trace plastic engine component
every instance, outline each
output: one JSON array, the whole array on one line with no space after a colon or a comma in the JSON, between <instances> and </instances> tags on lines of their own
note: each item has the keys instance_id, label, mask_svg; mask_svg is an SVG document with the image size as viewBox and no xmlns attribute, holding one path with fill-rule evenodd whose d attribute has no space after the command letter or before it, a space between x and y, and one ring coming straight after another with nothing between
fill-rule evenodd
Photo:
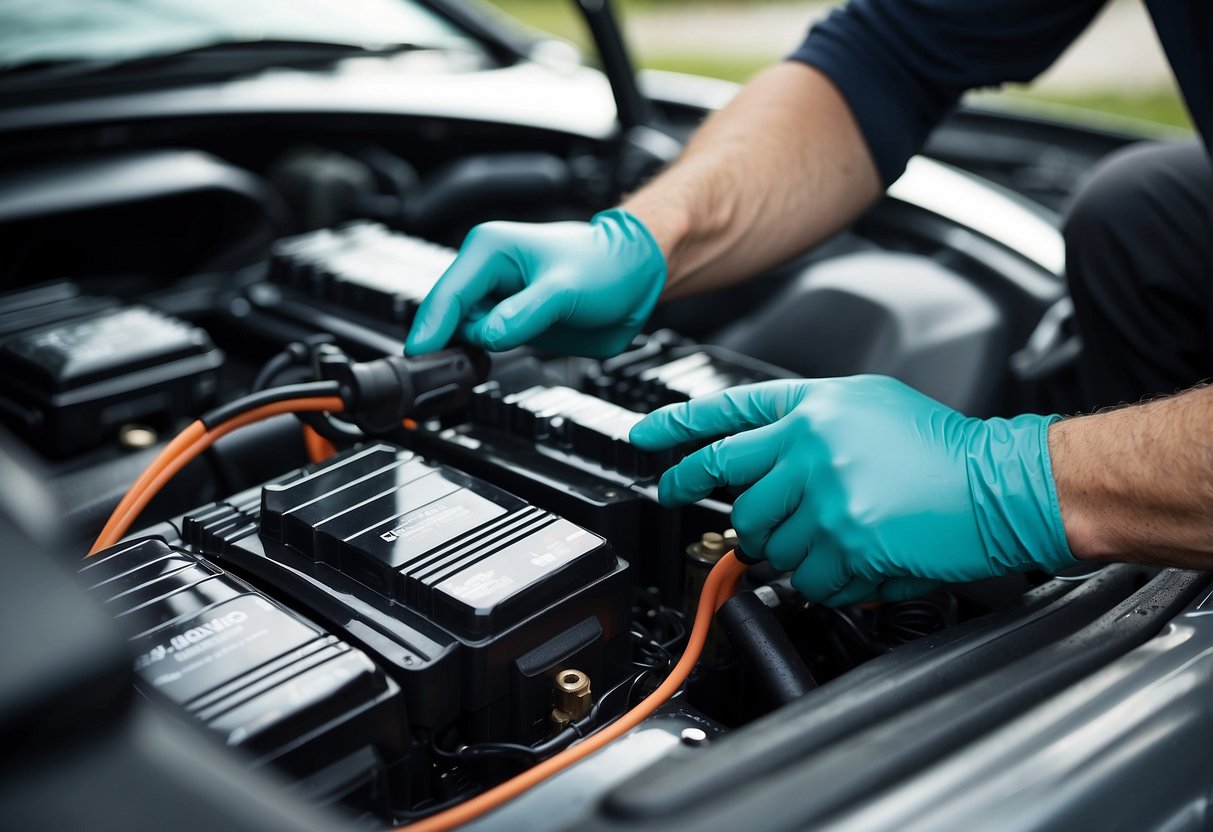
<instances>
[{"instance_id":1,"label":"plastic engine component","mask_svg":"<svg viewBox=\"0 0 1213 832\"><path fill-rule=\"evenodd\" d=\"M780 378L794 378L795 374L783 369L716 346L683 343L664 330L651 336L631 350L601 362L589 380L590 388L595 395L633 410L646 413L664 405L682 402L740 385Z\"/></svg>"},{"instance_id":2,"label":"plastic engine component","mask_svg":"<svg viewBox=\"0 0 1213 832\"><path fill-rule=\"evenodd\" d=\"M322 801L348 798L358 790L386 795L387 763L402 756L407 747L399 687L362 652L278 604L208 560L169 545L163 539L150 537L118 545L88 560L81 571L93 593L103 599L127 630L135 653L138 684L149 696L166 698L218 734L226 744L253 754L258 764L270 764L297 777L310 779L309 797Z\"/></svg>"},{"instance_id":3,"label":"plastic engine component","mask_svg":"<svg viewBox=\"0 0 1213 832\"><path fill-rule=\"evenodd\" d=\"M457 255L452 249L392 231L379 224L362 221L331 229L324 229L281 240L274 249L269 279L278 285L295 289L311 299L393 323L410 323L419 304Z\"/></svg>"},{"instance_id":4,"label":"plastic engine component","mask_svg":"<svg viewBox=\"0 0 1213 832\"><path fill-rule=\"evenodd\" d=\"M735 322L719 335L720 343L748 355L784 363L810 378L872 373L889 375L968 415L983 416L1002 413L999 394L1008 358L1008 344L1028 336L1010 334L1005 313L986 284L962 273L954 263L902 251L863 251L826 259L812 266L743 321ZM1035 322L1038 312L1025 316Z\"/></svg>"},{"instance_id":5,"label":"plastic engine component","mask_svg":"<svg viewBox=\"0 0 1213 832\"><path fill-rule=\"evenodd\" d=\"M168 423L197 412L213 398L223 357L203 330L143 306L126 306L112 300L82 296L71 283L63 283L6 296L0 302L0 371L7 381L0 397L0 411L15 428L47 452L57 456L75 453L105 440L124 424L135 422Z\"/></svg>"},{"instance_id":6,"label":"plastic engine component","mask_svg":"<svg viewBox=\"0 0 1213 832\"><path fill-rule=\"evenodd\" d=\"M739 382L791 376L787 372L713 347L695 345L667 331L639 338L631 351L606 362L580 362L572 372L552 372L528 357L495 364L493 378L474 389L470 409L440 424L422 425L409 441L429 455L500 485L609 539L616 551L641 571L641 579L658 587L671 598L681 597L681 564L675 559L641 558L641 553L652 547L679 550L706 528L726 528L731 506L714 498L677 510L662 508L657 501L657 477L694 448L690 446L659 452L644 452L629 443L629 431L648 409L678 398L657 380L676 382L677 372L662 375L661 371L688 356L704 355L714 384L730 378Z\"/></svg>"},{"instance_id":7,"label":"plastic engine component","mask_svg":"<svg viewBox=\"0 0 1213 832\"><path fill-rule=\"evenodd\" d=\"M628 438L631 428L642 418L642 414L568 387L537 385L515 393L506 393L498 382L490 381L474 389L472 418L475 423L533 441L550 440L559 450L632 478L650 477L660 473L677 460L672 452L646 452L633 447Z\"/></svg>"},{"instance_id":8,"label":"plastic engine component","mask_svg":"<svg viewBox=\"0 0 1213 832\"><path fill-rule=\"evenodd\" d=\"M186 516L183 527L185 542L249 573L305 606L369 650L402 685L413 730L443 731L459 720L462 741L506 740L531 742L545 737L551 702L550 673L573 665L592 675L598 687L621 677L627 659L630 612L626 567L604 539L484 482L392 445L375 443Z\"/></svg>"}]
</instances>

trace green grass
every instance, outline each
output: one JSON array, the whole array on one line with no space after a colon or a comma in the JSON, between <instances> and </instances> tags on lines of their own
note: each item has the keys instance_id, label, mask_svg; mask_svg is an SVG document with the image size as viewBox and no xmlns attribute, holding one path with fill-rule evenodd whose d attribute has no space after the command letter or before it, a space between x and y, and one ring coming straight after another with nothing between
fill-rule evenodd
<instances>
[{"instance_id":1,"label":"green grass","mask_svg":"<svg viewBox=\"0 0 1213 832\"><path fill-rule=\"evenodd\" d=\"M1177 91L1168 89L1140 92L1103 91L1061 94L1014 86L1009 92L1014 96L1146 120L1172 127L1191 129L1191 121ZM702 53L635 54L635 58L641 67L668 70L719 78L740 83L746 81L762 68L779 59L779 55L718 54L706 50ZM593 56L592 43L573 5L573 0L488 0L496 7L527 25L573 42L588 56ZM739 0L618 0L617 7L624 18L649 9L699 5L706 3L735 3ZM763 0L748 0L755 3Z\"/></svg>"},{"instance_id":2,"label":"green grass","mask_svg":"<svg viewBox=\"0 0 1213 832\"><path fill-rule=\"evenodd\" d=\"M1192 130L1192 122L1178 91L1169 89L1144 92L1095 91L1090 93L1057 93L1028 90L1016 90L1015 95L1046 102L1062 104L1115 115L1136 118L1168 126Z\"/></svg>"},{"instance_id":3,"label":"green grass","mask_svg":"<svg viewBox=\"0 0 1213 832\"><path fill-rule=\"evenodd\" d=\"M639 56L642 66L646 68L666 70L717 78L742 83L767 66L771 65L772 60L760 57L741 55L717 55L663 54L665 55Z\"/></svg>"},{"instance_id":4,"label":"green grass","mask_svg":"<svg viewBox=\"0 0 1213 832\"><path fill-rule=\"evenodd\" d=\"M582 31L578 12L574 7L575 0L486 0L493 5L524 23L562 37L580 36ZM716 6L740 6L759 5L768 0L617 0L612 5L625 20L629 14L651 10L691 9Z\"/></svg>"},{"instance_id":5,"label":"green grass","mask_svg":"<svg viewBox=\"0 0 1213 832\"><path fill-rule=\"evenodd\" d=\"M496 7L517 20L538 30L546 32L573 42L584 50L592 43L571 0L488 0L489 4Z\"/></svg>"}]
</instances>

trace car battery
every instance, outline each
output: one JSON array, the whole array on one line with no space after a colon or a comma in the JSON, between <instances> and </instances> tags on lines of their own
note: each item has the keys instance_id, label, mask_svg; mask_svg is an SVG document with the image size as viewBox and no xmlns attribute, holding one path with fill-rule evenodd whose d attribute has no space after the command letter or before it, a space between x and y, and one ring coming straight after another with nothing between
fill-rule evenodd
<instances>
[{"instance_id":1,"label":"car battery","mask_svg":"<svg viewBox=\"0 0 1213 832\"><path fill-rule=\"evenodd\" d=\"M323 802L344 798L354 787L382 786L389 764L406 754L408 735L399 686L358 649L274 601L210 561L152 536L118 544L87 560L80 573L127 631L134 653L137 684L149 697L166 700L219 736L223 742L300 779L329 772L315 781L343 784L310 796Z\"/></svg>"},{"instance_id":2,"label":"car battery","mask_svg":"<svg viewBox=\"0 0 1213 832\"><path fill-rule=\"evenodd\" d=\"M183 541L309 610L368 651L402 685L413 731L439 732L458 724L463 741L536 741L547 734L552 692L550 674L571 667L587 672L600 690L622 676L628 658L630 610L626 565L603 538L474 477L388 443L379 443L348 452L262 487L188 514L182 521Z\"/></svg>"},{"instance_id":3,"label":"car battery","mask_svg":"<svg viewBox=\"0 0 1213 832\"><path fill-rule=\"evenodd\" d=\"M64 456L91 447L115 435L120 427L131 422L168 426L203 409L213 399L223 357L204 330L147 307L83 295L69 282L0 297L0 370L6 382L0 396L0 415L16 430L50 456Z\"/></svg>"}]
</instances>

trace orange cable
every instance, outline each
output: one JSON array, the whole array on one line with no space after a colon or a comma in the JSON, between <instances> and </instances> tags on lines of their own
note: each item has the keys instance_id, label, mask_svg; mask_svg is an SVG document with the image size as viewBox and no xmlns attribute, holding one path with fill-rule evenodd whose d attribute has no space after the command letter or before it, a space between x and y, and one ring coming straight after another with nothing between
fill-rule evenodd
<instances>
[{"instance_id":1,"label":"orange cable","mask_svg":"<svg viewBox=\"0 0 1213 832\"><path fill-rule=\"evenodd\" d=\"M120 518L128 511L130 506L156 476L178 454L207 432L205 426L201 421L195 421L170 441L144 470L128 490L111 515L98 537L98 542L111 539L115 541L121 537L121 532L115 537L113 532ZM93 554L98 548L95 544L89 555Z\"/></svg>"},{"instance_id":2,"label":"orange cable","mask_svg":"<svg viewBox=\"0 0 1213 832\"><path fill-rule=\"evenodd\" d=\"M306 424L303 428L303 437L308 459L313 463L320 463L334 456L337 452L333 442L321 435L310 426Z\"/></svg>"},{"instance_id":3,"label":"orange cable","mask_svg":"<svg viewBox=\"0 0 1213 832\"><path fill-rule=\"evenodd\" d=\"M116 543L123 537L139 514L172 477L220 438L245 425L285 413L326 411L339 412L345 407L339 396L290 399L260 406L230 419L207 431L202 421L195 421L166 446L131 487L115 509L87 556L91 556Z\"/></svg>"},{"instance_id":4,"label":"orange cable","mask_svg":"<svg viewBox=\"0 0 1213 832\"><path fill-rule=\"evenodd\" d=\"M320 463L336 455L337 449L333 442L320 434L308 425L304 425L303 430L303 437L306 450L309 460L313 463ZM415 419L405 418L402 423L404 428L408 430L415 430L419 427Z\"/></svg>"},{"instance_id":5,"label":"orange cable","mask_svg":"<svg viewBox=\"0 0 1213 832\"><path fill-rule=\"evenodd\" d=\"M637 726L673 696L685 682L700 656L715 612L734 592L738 579L747 567L730 551L713 567L704 584L687 645L678 662L660 686L636 706L608 726L584 740L489 790L447 810L400 828L393 832L445 832L472 821L512 800L543 781L593 753Z\"/></svg>"}]
</instances>

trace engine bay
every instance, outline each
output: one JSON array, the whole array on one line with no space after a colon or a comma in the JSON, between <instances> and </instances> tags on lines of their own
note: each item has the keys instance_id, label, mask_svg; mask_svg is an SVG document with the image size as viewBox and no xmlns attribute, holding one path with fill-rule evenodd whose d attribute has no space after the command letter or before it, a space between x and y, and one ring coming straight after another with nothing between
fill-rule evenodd
<instances>
[{"instance_id":1,"label":"engine bay","mask_svg":"<svg viewBox=\"0 0 1213 832\"><path fill-rule=\"evenodd\" d=\"M1 827L315 831L387 828L607 832L740 829L1201 828L1207 824L1213 632L1207 574L1119 563L937 587L916 600L831 607L809 603L768 563L745 563L730 521L736 489L675 509L658 502L658 477L693 447L650 453L630 445L629 429L652 410L755 381L876 374L892 376L968 416L1075 412L1073 361L1081 348L1065 283L1061 213L1097 160L1146 136L1135 127L960 105L877 204L813 250L731 289L662 303L624 352L598 361L521 348L489 355L459 344L428 356L403 356L401 345L420 304L478 222L584 220L614 205L673 160L702 120L736 92L723 81L633 69L610 3L579 3L602 67L470 6L425 2L407 17L444 37L384 45L381 15L333 14L372 26L351 43L210 40L181 53L79 63L37 62L8 74L0 140L0 633Z\"/></svg>"},{"instance_id":2,"label":"engine bay","mask_svg":"<svg viewBox=\"0 0 1213 832\"><path fill-rule=\"evenodd\" d=\"M427 118L337 127L310 121L304 142L285 118L266 126L181 119L131 126L113 149L64 160L60 137L7 149L18 162L0 171L0 241L10 250L0 304L3 448L54 506L54 547L119 633L140 699L221 749L229 771L265 773L279 796L371 829L413 823L462 805L625 722L679 668L714 568L735 548L729 489L679 510L658 503L657 479L684 452L643 453L626 439L644 413L737 385L779 378L869 372L891 373L970 414L1012 413L1049 395L1006 370L1010 357L1064 290L1042 263L927 207L907 189L808 256L719 298L670 302L623 354L597 361L523 348L490 356L459 348L426 359L401 357L402 339L419 305L476 221L583 218L608 205L645 170L611 142L547 130ZM857 771L834 743L994 673L1039 646L1135 605L1147 610L1129 644L1190 600L1199 583L1181 573L1126 567L1053 579L1035 573L937 589L917 600L834 608L806 603L784 575L759 562L746 569L735 596L722 602L674 693L608 745L479 822L490 828L564 829L597 804L597 827L720 828L696 806L741 816L761 794L739 795L721 767L734 758L759 771L782 754L833 772ZM157 479L155 493L113 526L124 500L200 417L209 433L245 414L250 401L284 409L233 428ZM292 412L288 401L340 391L344 407ZM850 788L824 789L806 811L835 812ZM1076 648L1057 663L1075 679L1085 655ZM56 182L57 202L30 199Z\"/></svg>"},{"instance_id":3,"label":"engine bay","mask_svg":"<svg viewBox=\"0 0 1213 832\"><path fill-rule=\"evenodd\" d=\"M664 509L656 500L656 479L678 456L637 451L627 441L629 427L652 409L739 384L794 375L774 365L665 330L642 335L624 354L602 361L551 356L524 349L497 356L422 418L382 422L370 433L335 413L277 417L247 470L275 472L248 484L249 472L191 489L189 468L153 505L137 531L85 561L81 577L126 632L143 695L203 727L253 766L284 773L308 802L335 805L380 825L421 818L501 782L612 722L656 688L682 651L708 571L733 545L728 492L683 509ZM176 291L130 301L95 294L68 280L8 294L3 360L14 382L1 408L11 429L52 456L94 459L117 441L131 451L131 424L152 436L245 388L266 392L325 374L324 367L398 353L401 332L455 251L365 220L280 239L261 274L221 284L222 311L184 307ZM990 611L996 600L942 589L921 600L836 610L808 605L782 577L759 564L745 579L763 603L737 617L731 639L716 625L684 690L649 720L676 727L679 742L707 742L900 645ZM1002 594L1013 599L1023 586L1018 576Z\"/></svg>"}]
</instances>

